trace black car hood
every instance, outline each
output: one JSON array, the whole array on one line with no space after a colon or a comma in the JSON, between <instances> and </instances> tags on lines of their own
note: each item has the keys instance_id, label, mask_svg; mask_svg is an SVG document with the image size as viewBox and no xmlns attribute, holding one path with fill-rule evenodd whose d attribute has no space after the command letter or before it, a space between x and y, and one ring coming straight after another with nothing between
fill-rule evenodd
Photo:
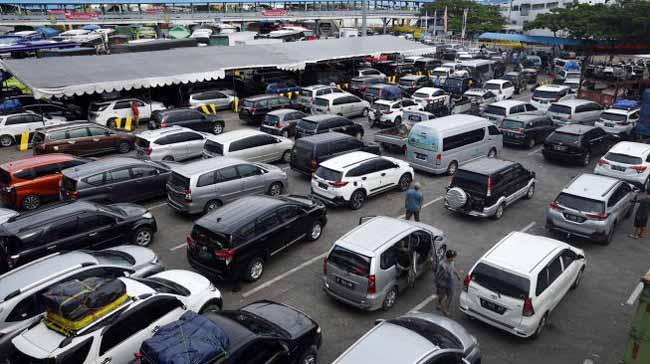
<instances>
[{"instance_id":1,"label":"black car hood","mask_svg":"<svg viewBox=\"0 0 650 364\"><path fill-rule=\"evenodd\" d=\"M242 308L242 310L253 314L280 327L288 333L293 338L297 338L309 330L316 326L315 322L305 314L291 307L270 301L258 301L246 306Z\"/></svg>"}]
</instances>

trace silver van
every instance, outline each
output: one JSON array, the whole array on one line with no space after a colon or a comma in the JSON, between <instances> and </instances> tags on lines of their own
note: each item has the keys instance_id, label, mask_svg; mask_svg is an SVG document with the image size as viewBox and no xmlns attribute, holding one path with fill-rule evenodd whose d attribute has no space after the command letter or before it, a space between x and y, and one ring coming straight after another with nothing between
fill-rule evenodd
<instances>
[{"instance_id":1,"label":"silver van","mask_svg":"<svg viewBox=\"0 0 650 364\"><path fill-rule=\"evenodd\" d=\"M565 100L552 103L547 112L555 124L561 126L572 124L594 125L600 118L600 116L603 111L603 107L599 104L593 101L581 99L572 99L570 100Z\"/></svg>"},{"instance_id":2,"label":"silver van","mask_svg":"<svg viewBox=\"0 0 650 364\"><path fill-rule=\"evenodd\" d=\"M351 94L333 93L317 97L314 99L311 110L313 114L334 114L346 117L367 116L370 109L370 104L369 102Z\"/></svg>"},{"instance_id":3,"label":"silver van","mask_svg":"<svg viewBox=\"0 0 650 364\"><path fill-rule=\"evenodd\" d=\"M204 146L203 157L208 158L224 156L234 158L239 158L253 162L263 162L265 163L279 161L290 162L291 152L294 143L290 139L278 136L273 136L259 130L241 129L228 132L215 136L209 136Z\"/></svg>"},{"instance_id":4,"label":"silver van","mask_svg":"<svg viewBox=\"0 0 650 364\"><path fill-rule=\"evenodd\" d=\"M147 158L156 161L179 161L197 157L201 157L207 134L195 131L184 127L175 126L164 128L144 131L136 135L135 148L137 156L143 158Z\"/></svg>"},{"instance_id":5,"label":"silver van","mask_svg":"<svg viewBox=\"0 0 650 364\"><path fill-rule=\"evenodd\" d=\"M456 114L415 124L408 135L406 156L408 161L414 169L437 174L455 174L459 166L470 161L484 157L495 157L503 148L503 137L495 125L485 118L462 114Z\"/></svg>"},{"instance_id":6,"label":"silver van","mask_svg":"<svg viewBox=\"0 0 650 364\"><path fill-rule=\"evenodd\" d=\"M206 213L238 198L246 195L261 194L265 193L275 197L288 187L288 179L286 173L274 165L251 163L243 160L225 157L218 158L206 159L183 165L174 165L169 179L166 186L167 190L168 204L173 208L181 212L191 214Z\"/></svg>"},{"instance_id":7,"label":"silver van","mask_svg":"<svg viewBox=\"0 0 650 364\"><path fill-rule=\"evenodd\" d=\"M324 291L330 296L344 303L366 310L389 309L394 306L399 293L411 285L420 274L437 265L446 250L446 235L440 230L426 224L389 217L379 216L368 220L360 219L361 224L336 241L325 258L322 282Z\"/></svg>"}]
</instances>

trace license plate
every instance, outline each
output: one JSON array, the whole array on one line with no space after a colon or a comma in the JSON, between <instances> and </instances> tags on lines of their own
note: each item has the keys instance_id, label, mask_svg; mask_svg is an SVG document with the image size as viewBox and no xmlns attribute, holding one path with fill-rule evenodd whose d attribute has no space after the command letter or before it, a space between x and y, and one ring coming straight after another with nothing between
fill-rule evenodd
<instances>
[{"instance_id":1,"label":"license plate","mask_svg":"<svg viewBox=\"0 0 650 364\"><path fill-rule=\"evenodd\" d=\"M584 221L585 219L582 217L570 214L564 214L564 217L568 220L574 222L578 222L580 223Z\"/></svg>"},{"instance_id":2,"label":"license plate","mask_svg":"<svg viewBox=\"0 0 650 364\"><path fill-rule=\"evenodd\" d=\"M567 146L556 146L558 145L554 146L554 149L558 151L563 151L567 150Z\"/></svg>"},{"instance_id":3,"label":"license plate","mask_svg":"<svg viewBox=\"0 0 650 364\"><path fill-rule=\"evenodd\" d=\"M499 314L503 314L506 310L505 307L496 304L490 301L484 300L485 299L480 299L481 305L483 307Z\"/></svg>"},{"instance_id":4,"label":"license plate","mask_svg":"<svg viewBox=\"0 0 650 364\"><path fill-rule=\"evenodd\" d=\"M323 189L328 189L328 185L327 184L322 182L318 182L318 186Z\"/></svg>"},{"instance_id":5,"label":"license plate","mask_svg":"<svg viewBox=\"0 0 650 364\"><path fill-rule=\"evenodd\" d=\"M613 123L605 123L605 125L604 123L605 127L613 127L616 125Z\"/></svg>"},{"instance_id":6,"label":"license plate","mask_svg":"<svg viewBox=\"0 0 650 364\"><path fill-rule=\"evenodd\" d=\"M139 155L144 155L144 151L140 149L137 149L136 154Z\"/></svg>"},{"instance_id":7,"label":"license plate","mask_svg":"<svg viewBox=\"0 0 650 364\"><path fill-rule=\"evenodd\" d=\"M415 157L418 159L426 161L427 159L425 154L417 153L415 153Z\"/></svg>"},{"instance_id":8,"label":"license plate","mask_svg":"<svg viewBox=\"0 0 650 364\"><path fill-rule=\"evenodd\" d=\"M211 256L207 247L203 246L199 249L199 250L198 254L201 259L211 259Z\"/></svg>"},{"instance_id":9,"label":"license plate","mask_svg":"<svg viewBox=\"0 0 650 364\"><path fill-rule=\"evenodd\" d=\"M350 289L353 289L355 284L347 280L337 277L335 278L336 283L337 283Z\"/></svg>"},{"instance_id":10,"label":"license plate","mask_svg":"<svg viewBox=\"0 0 650 364\"><path fill-rule=\"evenodd\" d=\"M627 169L624 167L614 165L610 165L611 169L617 171L624 171Z\"/></svg>"}]
</instances>

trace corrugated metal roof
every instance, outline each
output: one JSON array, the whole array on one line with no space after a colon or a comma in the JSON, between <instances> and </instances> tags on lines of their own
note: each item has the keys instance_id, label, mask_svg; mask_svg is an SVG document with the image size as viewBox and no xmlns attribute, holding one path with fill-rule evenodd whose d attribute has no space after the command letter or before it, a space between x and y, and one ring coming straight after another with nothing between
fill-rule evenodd
<instances>
[{"instance_id":1,"label":"corrugated metal roof","mask_svg":"<svg viewBox=\"0 0 650 364\"><path fill-rule=\"evenodd\" d=\"M579 46L583 43L580 40L556 37L536 36L529 36L520 34L498 33L487 32L481 34L478 38L481 40L487 40L508 41L525 43L542 44L552 46Z\"/></svg>"}]
</instances>

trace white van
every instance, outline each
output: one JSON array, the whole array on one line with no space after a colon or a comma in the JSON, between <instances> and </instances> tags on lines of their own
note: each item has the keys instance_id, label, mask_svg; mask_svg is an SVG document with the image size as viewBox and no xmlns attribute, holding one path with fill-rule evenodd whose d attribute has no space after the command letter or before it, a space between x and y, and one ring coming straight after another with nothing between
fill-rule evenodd
<instances>
[{"instance_id":1,"label":"white van","mask_svg":"<svg viewBox=\"0 0 650 364\"><path fill-rule=\"evenodd\" d=\"M498 129L487 119L471 115L461 114L456 114L422 122L415 124L408 135L407 144L407 160L415 169L436 174L454 175L459 165L487 156L494 157L502 150L503 139Z\"/></svg>"}]
</instances>

